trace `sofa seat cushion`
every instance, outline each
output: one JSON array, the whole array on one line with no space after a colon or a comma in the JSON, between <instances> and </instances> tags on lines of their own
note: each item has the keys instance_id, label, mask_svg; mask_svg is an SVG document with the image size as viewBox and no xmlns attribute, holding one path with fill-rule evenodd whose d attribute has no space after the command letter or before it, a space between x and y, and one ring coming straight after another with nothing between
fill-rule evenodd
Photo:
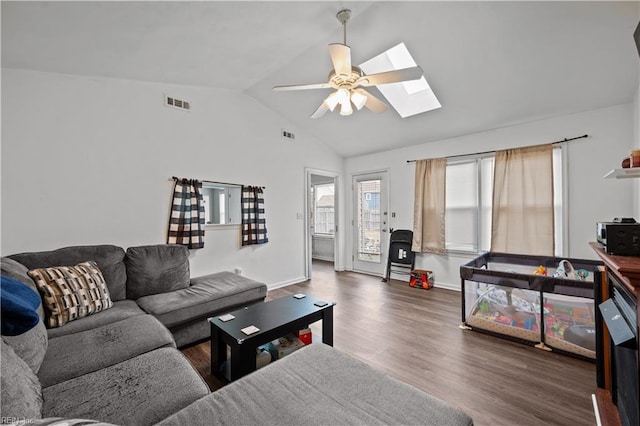
<instances>
[{"instance_id":1,"label":"sofa seat cushion","mask_svg":"<svg viewBox=\"0 0 640 426\"><path fill-rule=\"evenodd\" d=\"M189 251L185 246L167 244L159 245L132 247L127 249L125 260L127 271L127 298L134 300L144 296L168 292L185 288L189 286L190 280Z\"/></svg>"},{"instance_id":2,"label":"sofa seat cushion","mask_svg":"<svg viewBox=\"0 0 640 426\"><path fill-rule=\"evenodd\" d=\"M216 425L278 424L285 425L448 425L470 426L474 423L470 417L446 403L415 388L375 370L362 362L328 346L316 343L302 349L214 392L161 422L158 426L199 425L209 424L206 419L214 419Z\"/></svg>"},{"instance_id":3,"label":"sofa seat cushion","mask_svg":"<svg viewBox=\"0 0 640 426\"><path fill-rule=\"evenodd\" d=\"M24 265L30 270L34 269L61 266L68 266L91 260L95 261L102 272L109 290L112 301L120 300L126 298L126 270L124 261L125 251L120 247L109 245L93 245L89 246L76 246L66 247L51 251L21 253L8 256L10 258Z\"/></svg>"},{"instance_id":4,"label":"sofa seat cushion","mask_svg":"<svg viewBox=\"0 0 640 426\"><path fill-rule=\"evenodd\" d=\"M194 401L210 393L207 385L179 351L172 348L162 348L138 356L123 362L43 389L43 417L87 418L120 425L151 425L182 409Z\"/></svg>"},{"instance_id":5,"label":"sofa seat cushion","mask_svg":"<svg viewBox=\"0 0 640 426\"><path fill-rule=\"evenodd\" d=\"M47 327L52 328L59 327L69 322L109 309L113 305L103 276L95 261L86 261L73 266L62 266L30 270L29 275L35 282L40 292L45 309Z\"/></svg>"},{"instance_id":6,"label":"sofa seat cushion","mask_svg":"<svg viewBox=\"0 0 640 426\"><path fill-rule=\"evenodd\" d=\"M176 347L171 334L157 319L150 315L139 315L89 330L57 337L50 340L49 347L39 372L38 376L43 387L47 387L118 363L161 347Z\"/></svg>"},{"instance_id":7,"label":"sofa seat cushion","mask_svg":"<svg viewBox=\"0 0 640 426\"><path fill-rule=\"evenodd\" d=\"M5 424L4 419L37 419L41 418L41 412L43 404L41 386L36 376L29 366L14 352L13 348L2 339L0 339L0 361L1 365L0 378L0 417Z\"/></svg>"},{"instance_id":8,"label":"sofa seat cushion","mask_svg":"<svg viewBox=\"0 0 640 426\"><path fill-rule=\"evenodd\" d=\"M47 330L49 338L52 338L68 334L75 333L95 328L131 317L145 314L134 301L128 300L122 300L113 302L113 306L109 309L75 321L70 322L61 327L53 328Z\"/></svg>"},{"instance_id":9,"label":"sofa seat cushion","mask_svg":"<svg viewBox=\"0 0 640 426\"><path fill-rule=\"evenodd\" d=\"M137 303L147 312L155 316L169 328L199 318L203 318L222 310L226 310L240 305L252 303L262 300L266 297L267 285L230 272L222 272L195 278L191 282L191 287L167 293L147 296L138 299Z\"/></svg>"}]
</instances>

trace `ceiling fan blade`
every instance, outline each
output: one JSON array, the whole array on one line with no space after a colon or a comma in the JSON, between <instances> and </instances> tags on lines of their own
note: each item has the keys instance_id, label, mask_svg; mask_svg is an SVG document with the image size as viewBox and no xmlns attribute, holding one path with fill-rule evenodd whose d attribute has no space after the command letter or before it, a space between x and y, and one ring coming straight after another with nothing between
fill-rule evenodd
<instances>
[{"instance_id":1,"label":"ceiling fan blade","mask_svg":"<svg viewBox=\"0 0 640 426\"><path fill-rule=\"evenodd\" d=\"M356 84L364 87L400 82L405 81L416 80L422 77L423 71L420 66L413 67L368 75L361 77Z\"/></svg>"},{"instance_id":2,"label":"ceiling fan blade","mask_svg":"<svg viewBox=\"0 0 640 426\"><path fill-rule=\"evenodd\" d=\"M311 118L319 118L323 116L329 109L329 108L326 103L326 102L323 101L322 103L314 112L310 117Z\"/></svg>"},{"instance_id":3,"label":"ceiling fan blade","mask_svg":"<svg viewBox=\"0 0 640 426\"><path fill-rule=\"evenodd\" d=\"M315 84L310 84L288 85L277 86L273 87L273 91L288 91L301 90L318 89L331 88L331 85L328 83L319 83Z\"/></svg>"},{"instance_id":4,"label":"ceiling fan blade","mask_svg":"<svg viewBox=\"0 0 640 426\"><path fill-rule=\"evenodd\" d=\"M367 91L363 89L355 89L354 91L366 97L367 98L366 102L364 106L373 112L378 113L384 112L389 108L386 104L373 95Z\"/></svg>"},{"instance_id":5,"label":"ceiling fan blade","mask_svg":"<svg viewBox=\"0 0 640 426\"><path fill-rule=\"evenodd\" d=\"M350 47L344 44L338 43L329 44L329 51L334 68L336 74L350 74L352 71L351 58Z\"/></svg>"}]
</instances>

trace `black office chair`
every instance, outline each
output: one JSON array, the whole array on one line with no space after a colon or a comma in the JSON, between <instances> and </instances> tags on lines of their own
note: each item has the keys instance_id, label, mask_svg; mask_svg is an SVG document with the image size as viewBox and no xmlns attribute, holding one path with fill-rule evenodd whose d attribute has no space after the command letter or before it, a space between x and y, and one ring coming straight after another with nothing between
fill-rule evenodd
<instances>
[{"instance_id":1,"label":"black office chair","mask_svg":"<svg viewBox=\"0 0 640 426\"><path fill-rule=\"evenodd\" d=\"M391 230L389 248L385 275L382 280L384 282L389 281L393 267L397 269L392 272L399 274L404 274L409 275L414 268L415 262L415 253L411 251L413 236L413 232L410 230Z\"/></svg>"}]
</instances>

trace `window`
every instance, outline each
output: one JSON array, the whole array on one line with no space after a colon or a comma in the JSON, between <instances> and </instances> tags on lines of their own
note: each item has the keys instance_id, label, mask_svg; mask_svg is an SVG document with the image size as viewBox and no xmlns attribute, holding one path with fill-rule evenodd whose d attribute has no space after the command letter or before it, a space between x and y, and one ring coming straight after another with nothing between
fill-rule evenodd
<instances>
[{"instance_id":1,"label":"window","mask_svg":"<svg viewBox=\"0 0 640 426\"><path fill-rule=\"evenodd\" d=\"M445 218L445 248L449 251L476 252L489 250L491 233L491 206L493 171L493 155L482 157L472 157L448 161L446 169Z\"/></svg>"},{"instance_id":2,"label":"window","mask_svg":"<svg viewBox=\"0 0 640 426\"><path fill-rule=\"evenodd\" d=\"M494 156L493 153L480 156L472 156L447 160L446 177L445 246L447 251L475 253L489 251L491 246L492 200L493 188L493 176ZM554 195L554 212L555 256L563 256L563 181L562 177L563 163L563 152L560 146L556 146L553 151Z\"/></svg>"},{"instance_id":3,"label":"window","mask_svg":"<svg viewBox=\"0 0 640 426\"><path fill-rule=\"evenodd\" d=\"M383 84L376 87L394 108L400 116L404 118L436 109L441 107L440 103L423 75L420 79L395 83ZM417 65L404 43L400 43L377 56L359 65L362 70L367 74L371 74L413 67Z\"/></svg>"},{"instance_id":4,"label":"window","mask_svg":"<svg viewBox=\"0 0 640 426\"><path fill-rule=\"evenodd\" d=\"M237 224L241 224L241 186L237 185L221 184L204 182L202 189L205 211L205 224L212 225Z\"/></svg>"},{"instance_id":5,"label":"window","mask_svg":"<svg viewBox=\"0 0 640 426\"><path fill-rule=\"evenodd\" d=\"M334 235L335 231L334 197L334 183L328 184L313 185L314 203L313 215L314 221L314 234L330 235Z\"/></svg>"},{"instance_id":6,"label":"window","mask_svg":"<svg viewBox=\"0 0 640 426\"><path fill-rule=\"evenodd\" d=\"M555 255L559 257L564 256L564 218L563 203L565 194L564 193L564 186L563 173L564 167L563 150L560 146L553 150L553 172L554 178L553 182L554 200L554 229Z\"/></svg>"}]
</instances>

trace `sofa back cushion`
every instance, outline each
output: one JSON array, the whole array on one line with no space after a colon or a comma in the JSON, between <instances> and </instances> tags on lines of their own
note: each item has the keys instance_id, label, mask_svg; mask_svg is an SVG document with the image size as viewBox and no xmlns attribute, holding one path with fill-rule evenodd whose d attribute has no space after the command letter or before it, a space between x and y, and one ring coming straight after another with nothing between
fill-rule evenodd
<instances>
[{"instance_id":1,"label":"sofa back cushion","mask_svg":"<svg viewBox=\"0 0 640 426\"><path fill-rule=\"evenodd\" d=\"M124 261L125 251L120 247L109 245L93 245L91 246L75 246L62 248L51 251L22 253L9 256L9 258L14 260L24 265L28 270L62 266L73 266L79 263L92 260L96 262L104 277L112 301L122 300L126 298L126 285L127 279Z\"/></svg>"},{"instance_id":2,"label":"sofa back cushion","mask_svg":"<svg viewBox=\"0 0 640 426\"><path fill-rule=\"evenodd\" d=\"M1 379L0 387L1 401L1 412L0 414L3 419L9 418L22 419L37 419L41 418L42 409L43 403L41 386L38 379L34 373L24 361L14 352L13 348L2 339L0 339Z\"/></svg>"},{"instance_id":3,"label":"sofa back cushion","mask_svg":"<svg viewBox=\"0 0 640 426\"><path fill-rule=\"evenodd\" d=\"M147 246L131 247L127 249L125 261L127 270L127 298L134 300L144 296L168 292L185 288L190 285L189 253L186 247L179 245L153 245Z\"/></svg>"}]
</instances>

